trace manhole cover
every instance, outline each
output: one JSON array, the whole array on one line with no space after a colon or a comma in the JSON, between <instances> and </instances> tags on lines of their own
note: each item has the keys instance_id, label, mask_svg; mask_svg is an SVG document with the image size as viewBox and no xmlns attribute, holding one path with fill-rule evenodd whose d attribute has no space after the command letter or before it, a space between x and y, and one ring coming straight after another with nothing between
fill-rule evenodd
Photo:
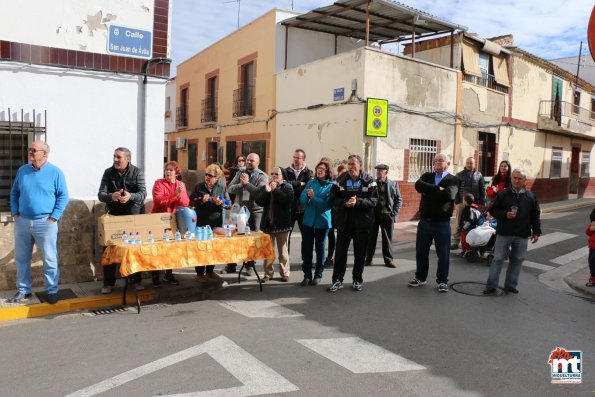
<instances>
[{"instance_id":1,"label":"manhole cover","mask_svg":"<svg viewBox=\"0 0 595 397\"><path fill-rule=\"evenodd\" d=\"M502 288L497 288L495 294L488 295L484 295L483 291L486 287L486 283L476 282L458 282L450 285L451 289L456 292L467 295L492 297L495 296L503 296L507 294Z\"/></svg>"}]
</instances>

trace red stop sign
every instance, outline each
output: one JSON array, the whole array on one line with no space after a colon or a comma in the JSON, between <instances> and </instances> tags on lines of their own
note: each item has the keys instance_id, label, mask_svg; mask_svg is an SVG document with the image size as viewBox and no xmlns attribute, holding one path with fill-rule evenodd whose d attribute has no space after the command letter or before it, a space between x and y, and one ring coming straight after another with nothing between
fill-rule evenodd
<instances>
[{"instance_id":1,"label":"red stop sign","mask_svg":"<svg viewBox=\"0 0 595 397\"><path fill-rule=\"evenodd\" d=\"M595 62L595 7L594 5L590 18L588 28L588 40L589 48L591 55Z\"/></svg>"}]
</instances>

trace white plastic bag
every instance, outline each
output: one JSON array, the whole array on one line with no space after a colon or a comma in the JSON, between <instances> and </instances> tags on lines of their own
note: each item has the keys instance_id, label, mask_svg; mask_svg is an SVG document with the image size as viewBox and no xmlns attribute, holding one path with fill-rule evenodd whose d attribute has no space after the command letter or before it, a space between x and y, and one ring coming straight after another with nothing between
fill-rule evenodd
<instances>
[{"instance_id":1,"label":"white plastic bag","mask_svg":"<svg viewBox=\"0 0 595 397\"><path fill-rule=\"evenodd\" d=\"M496 233L496 230L490 226L488 222L486 222L481 225L471 230L466 236L466 240L469 245L474 247L483 246L487 245L492 235Z\"/></svg>"},{"instance_id":2,"label":"white plastic bag","mask_svg":"<svg viewBox=\"0 0 595 397\"><path fill-rule=\"evenodd\" d=\"M236 219L236 229L238 234L245 234L246 225L248 224L249 216L250 218L250 213L246 206L242 206L237 214Z\"/></svg>"}]
</instances>

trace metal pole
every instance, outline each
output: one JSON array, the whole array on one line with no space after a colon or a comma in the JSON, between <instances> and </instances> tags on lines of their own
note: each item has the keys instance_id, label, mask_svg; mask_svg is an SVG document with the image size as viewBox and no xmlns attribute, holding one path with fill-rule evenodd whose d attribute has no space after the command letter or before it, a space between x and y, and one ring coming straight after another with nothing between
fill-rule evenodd
<instances>
[{"instance_id":1,"label":"metal pole","mask_svg":"<svg viewBox=\"0 0 595 397\"><path fill-rule=\"evenodd\" d=\"M368 0L366 6L366 46L369 46L369 42L370 24L370 19L369 10L370 0Z\"/></svg>"},{"instance_id":2,"label":"metal pole","mask_svg":"<svg viewBox=\"0 0 595 397\"><path fill-rule=\"evenodd\" d=\"M577 64L577 68L575 84L575 88L578 88L578 82L579 76L580 66L582 51L582 42L581 40L580 44L578 60Z\"/></svg>"}]
</instances>

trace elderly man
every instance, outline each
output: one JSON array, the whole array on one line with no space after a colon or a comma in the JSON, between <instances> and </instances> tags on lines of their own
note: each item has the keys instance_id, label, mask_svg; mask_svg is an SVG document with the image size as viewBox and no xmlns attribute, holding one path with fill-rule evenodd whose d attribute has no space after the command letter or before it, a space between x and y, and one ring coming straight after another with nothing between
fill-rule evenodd
<instances>
[{"instance_id":1,"label":"elderly man","mask_svg":"<svg viewBox=\"0 0 595 397\"><path fill-rule=\"evenodd\" d=\"M370 230L374 222L374 212L378 199L376 184L373 178L362 170L362 159L358 154L348 156L347 171L337 177L330 194L332 205L335 211L335 225L338 231L335 256L335 261L332 278L332 285L327 288L327 292L335 292L343 288L343 279L346 271L348 250L352 239L353 240L354 264L352 274L354 291L361 291L363 287L363 273L367 246Z\"/></svg>"},{"instance_id":2,"label":"elderly man","mask_svg":"<svg viewBox=\"0 0 595 397\"><path fill-rule=\"evenodd\" d=\"M15 258L17 273L17 293L8 300L9 303L16 303L26 300L31 297L31 278L30 274L33 246L33 242L37 245L41 253L43 262L44 286L47 293L47 303L56 304L58 300L58 293L59 273L57 255L57 248L58 222L66 207L69 200L65 177L59 168L48 162L50 149L49 145L42 141L34 141L28 151L28 158L31 164L25 164L19 168L11 191L11 212L15 222L14 228Z\"/></svg>"},{"instance_id":3,"label":"elderly man","mask_svg":"<svg viewBox=\"0 0 595 397\"><path fill-rule=\"evenodd\" d=\"M448 292L449 257L450 253L449 247L451 236L450 220L454 206L454 201L458 188L458 180L456 176L449 174L448 169L450 162L449 157L443 153L435 155L434 164L434 172L426 172L416 181L415 188L417 192L421 194L420 207L420 218L417 229L416 244L416 270L415 277L407 284L411 287L419 287L425 285L429 269L429 253L432 242L434 242L438 259L438 266L436 276L439 292Z\"/></svg>"},{"instance_id":4,"label":"elderly man","mask_svg":"<svg viewBox=\"0 0 595 397\"><path fill-rule=\"evenodd\" d=\"M263 214L263 207L259 205L255 202L255 194L259 188L266 185L269 180L265 172L259 169L260 159L259 155L255 153L250 153L246 158L246 170L242 172L238 172L228 186L228 194L235 194L235 202L241 206L246 206L250 212L249 225L252 230L260 231L261 221ZM236 264L228 264L222 273L236 273ZM249 261L246 265L247 274L251 276L254 265L254 261Z\"/></svg>"},{"instance_id":5,"label":"elderly man","mask_svg":"<svg viewBox=\"0 0 595 397\"><path fill-rule=\"evenodd\" d=\"M534 194L525 188L526 174L522 168L516 168L512 173L512 181L511 188L505 189L498 193L489 211L497 220L496 240L494 247L494 258L491 263L486 288L483 293L487 295L496 294L503 262L508 255L509 262L504 287L507 292L518 293L517 289L521 268L527 252L528 241L529 237L532 243L536 243L541 235L540 220L540 209L537 199Z\"/></svg>"},{"instance_id":6,"label":"elderly man","mask_svg":"<svg viewBox=\"0 0 595 397\"><path fill-rule=\"evenodd\" d=\"M453 226L453 235L451 249L457 249L461 238L461 233L458 227L460 223L462 213L465 207L463 200L463 197L467 194L472 194L475 199L475 204L481 206L485 206L485 195L484 180L482 174L475 169L475 161L473 157L467 157L465 164L465 168L457 174L459 181L458 191L455 200L456 208L455 206L456 220Z\"/></svg>"},{"instance_id":7,"label":"elderly man","mask_svg":"<svg viewBox=\"0 0 595 397\"><path fill-rule=\"evenodd\" d=\"M392 240L394 225L403 202L397 182L389 180L387 176L389 168L386 164L379 164L375 166L377 179L376 180L378 196L378 203L375 209L375 220L370 233L367 250L366 266L371 266L377 243L378 229L380 228L382 239L382 253L385 266L391 268L396 268L396 264L393 257Z\"/></svg>"},{"instance_id":8,"label":"elderly man","mask_svg":"<svg viewBox=\"0 0 595 397\"><path fill-rule=\"evenodd\" d=\"M102 202L106 203L106 211L115 216L141 214L145 212L144 201L146 197L145 177L142 171L137 167L131 164L131 153L129 149L123 147L119 147L115 149L113 156L113 166L106 169L103 174L98 194L98 199ZM101 293L106 294L111 293L116 281L116 264L103 266L104 283ZM142 290L141 279L141 274L137 273L133 275L133 281L136 285L136 290Z\"/></svg>"}]
</instances>

